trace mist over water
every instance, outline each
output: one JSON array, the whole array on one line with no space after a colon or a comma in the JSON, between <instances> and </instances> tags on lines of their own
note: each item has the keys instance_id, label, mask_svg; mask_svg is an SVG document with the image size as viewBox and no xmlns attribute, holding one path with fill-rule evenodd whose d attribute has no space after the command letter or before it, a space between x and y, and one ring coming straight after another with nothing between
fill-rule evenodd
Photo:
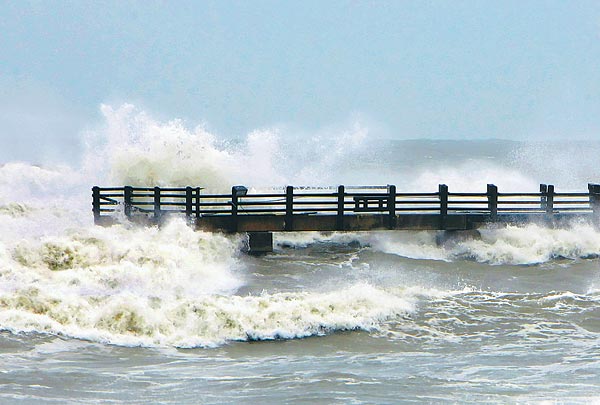
<instances>
[{"instance_id":1,"label":"mist over water","mask_svg":"<svg viewBox=\"0 0 600 405\"><path fill-rule=\"evenodd\" d=\"M373 138L367 128L358 124L335 131L323 131L299 140L281 129L258 129L237 142L220 138L201 127L189 128L181 120L160 121L131 105L102 106L103 126L86 135L87 148L80 167L63 166L41 167L25 162L5 162L0 168L0 330L0 350L6 357L23 363L23 374L14 376L16 386L31 390L26 378L33 368L31 349L57 345L80 365L83 346L100 362L126 353L166 364L165 384L212 380L215 388L203 387L207 398L228 387L227 375L242 379L242 365L251 371L254 386L273 389L269 402L282 401L293 377L312 399L344 401L355 394L377 399L369 384L381 385L387 393L404 387L408 399L443 400L536 400L549 397L587 401L598 397L600 322L599 231L588 223L575 223L561 230L535 225L482 230L482 238L438 247L435 232L313 233L277 234L275 253L257 259L240 253L246 237L193 231L180 217L161 227L140 228L125 222L109 228L94 227L91 209L91 186L201 186L216 192L227 192L233 184L243 184L256 191L288 185L397 185L399 191L433 192L443 182L453 191L482 191L492 182L502 191L536 192L540 183L556 184L557 191L586 191L587 183L600 181L600 170L596 164L600 143L537 143L502 141L381 140ZM113 390L102 398L135 399L116 378L94 375L95 381L113 380ZM266 364L287 377L277 381L269 380ZM250 342L270 340L257 356ZM4 391L3 399L19 399L18 389ZM344 375L335 374L351 361L355 366ZM323 355L318 346L327 345L336 355ZM251 399L257 394L247 387L242 398ZM337 388L339 397L318 396ZM288 365L276 365L278 356L287 359ZM87 398L75 389L76 401ZM147 400L166 399L165 392ZM377 373L383 369L390 373L387 379ZM65 371L57 368L47 372L59 375ZM33 394L34 398L49 398L42 392ZM282 351L281 340L293 345ZM460 387L456 397L448 386ZM564 380L576 376L571 386ZM175 351L185 347L199 351Z\"/></svg>"}]
</instances>

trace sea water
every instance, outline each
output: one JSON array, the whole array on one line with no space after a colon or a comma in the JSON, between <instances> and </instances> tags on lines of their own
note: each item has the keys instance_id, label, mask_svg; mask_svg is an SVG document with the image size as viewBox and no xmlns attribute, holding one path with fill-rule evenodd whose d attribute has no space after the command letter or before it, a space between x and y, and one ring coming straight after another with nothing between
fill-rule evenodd
<instances>
[{"instance_id":1,"label":"sea water","mask_svg":"<svg viewBox=\"0 0 600 405\"><path fill-rule=\"evenodd\" d=\"M243 140L227 141L201 128L189 128L180 121L161 122L129 105L114 108L104 105L105 125L87 135L88 148L80 164L36 165L32 162L4 162L0 171L0 403L259 403L540 402L590 403L600 401L600 232L591 224L576 221L558 230L535 224L482 229L481 239L436 245L436 232L308 233L275 234L275 252L255 258L241 253L246 237L193 231L183 218L175 218L160 228L135 226L125 221L108 228L94 226L91 210L91 186L202 186L219 193L242 183L254 191L289 185L397 185L399 192L432 192L443 182L453 191L485 192L486 183L495 183L501 191L535 192L541 183L555 184L558 191L585 191L588 182L600 182L600 168L596 163L600 142L547 142L399 140L372 139L367 128L359 126L290 138L283 130L257 130Z\"/></svg>"}]
</instances>

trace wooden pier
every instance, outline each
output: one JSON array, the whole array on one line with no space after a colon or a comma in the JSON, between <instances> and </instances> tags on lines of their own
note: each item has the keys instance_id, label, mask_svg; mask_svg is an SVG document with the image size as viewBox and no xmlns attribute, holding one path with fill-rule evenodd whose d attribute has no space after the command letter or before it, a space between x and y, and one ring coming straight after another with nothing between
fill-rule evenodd
<instances>
[{"instance_id":1,"label":"wooden pier","mask_svg":"<svg viewBox=\"0 0 600 405\"><path fill-rule=\"evenodd\" d=\"M249 193L245 186L233 186L230 194L205 194L200 187L168 188L123 187L111 188L93 187L93 209L95 224L111 225L120 214L135 222L147 224L158 224L171 215L185 216L199 230L250 233L256 245L268 245L271 232L316 231L426 230L473 230L489 224L511 224L538 222L553 225L567 222L575 218L587 218L596 221L600 214L600 184L588 184L588 192L557 192L553 185L542 184L538 192L514 193L501 193L495 185L488 183L486 193L450 192L446 185L440 184L436 192L398 192L395 185L327 188L295 187L291 186L268 193Z\"/></svg>"}]
</instances>

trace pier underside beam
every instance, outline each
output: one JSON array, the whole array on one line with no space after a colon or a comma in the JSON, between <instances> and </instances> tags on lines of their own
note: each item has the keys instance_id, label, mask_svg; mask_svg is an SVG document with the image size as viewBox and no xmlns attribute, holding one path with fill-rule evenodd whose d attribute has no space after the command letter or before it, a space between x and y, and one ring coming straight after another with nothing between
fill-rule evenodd
<instances>
[{"instance_id":1,"label":"pier underside beam","mask_svg":"<svg viewBox=\"0 0 600 405\"><path fill-rule=\"evenodd\" d=\"M551 216L544 213L514 215L498 214L494 217L487 214L451 214L444 217L444 229L440 227L440 214L412 214L395 216L392 229L389 215L383 214L357 215L350 215L344 216L344 231L401 230L410 231L429 230L467 230L490 226L515 225L530 223L537 223L554 226L567 223L575 218L586 218L592 214L584 214L556 213ZM286 226L283 215L253 215L251 216L237 216L237 232L257 233L307 231L337 231L339 226L337 215L293 215L293 221ZM210 231L227 231L231 229L229 216L207 216L199 218L196 222L196 229Z\"/></svg>"}]
</instances>

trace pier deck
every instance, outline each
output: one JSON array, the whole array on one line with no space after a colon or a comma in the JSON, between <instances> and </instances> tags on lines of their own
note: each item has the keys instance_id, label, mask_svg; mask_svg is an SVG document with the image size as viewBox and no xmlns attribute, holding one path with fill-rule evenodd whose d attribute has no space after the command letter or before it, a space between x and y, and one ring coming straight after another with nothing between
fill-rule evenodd
<instances>
[{"instance_id":1,"label":"pier deck","mask_svg":"<svg viewBox=\"0 0 600 405\"><path fill-rule=\"evenodd\" d=\"M270 193L251 193L243 186L233 186L230 194L205 194L200 187L168 188L123 187L109 188L93 187L93 209L95 224L106 225L114 223L117 215L123 215L133 221L143 223L160 223L172 214L186 216L197 229L213 231L240 232L347 231L396 230L471 230L491 223L504 224L539 222L551 224L562 223L574 218L597 218L600 214L600 184L588 184L588 192L556 192L554 186L542 184L538 192L516 193L500 193L495 185L488 183L486 193L449 192L448 186L441 184L436 192L423 193L397 192L395 185L326 188L292 187Z\"/></svg>"}]
</instances>

